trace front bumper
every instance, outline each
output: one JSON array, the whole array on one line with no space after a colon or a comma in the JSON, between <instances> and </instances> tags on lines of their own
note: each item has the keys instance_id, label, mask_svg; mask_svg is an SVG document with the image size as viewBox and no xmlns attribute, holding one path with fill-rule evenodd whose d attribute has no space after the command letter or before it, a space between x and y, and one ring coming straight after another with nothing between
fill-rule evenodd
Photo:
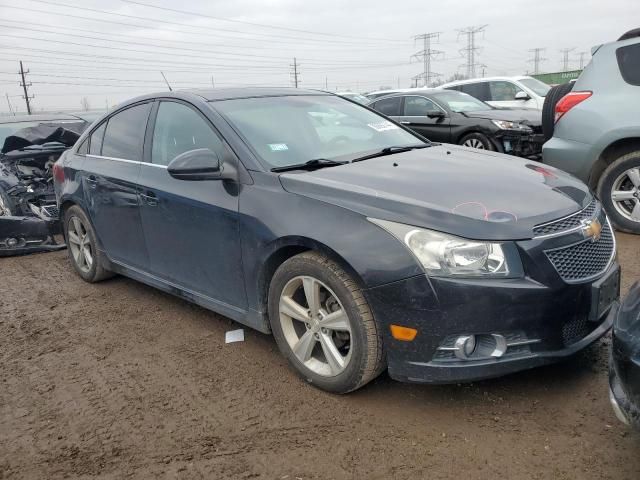
<instances>
[{"instance_id":1,"label":"front bumper","mask_svg":"<svg viewBox=\"0 0 640 480\"><path fill-rule=\"evenodd\" d=\"M61 234L61 227L60 222L56 219L45 219L33 216L4 216L0 218L0 257L19 255L37 252L52 251L58 250L66 248L66 244L60 244L56 242L55 236Z\"/></svg>"},{"instance_id":2,"label":"front bumper","mask_svg":"<svg viewBox=\"0 0 640 480\"><path fill-rule=\"evenodd\" d=\"M461 280L428 278L422 275L388 285L367 290L367 296L375 318L381 326L387 354L388 370L391 377L403 381L431 383L453 383L471 381L494 377L552 363L574 354L600 338L610 329L619 306L615 299L599 318L590 321L594 291L591 283L571 284L559 282L546 286L530 278L494 280ZM442 349L449 338L470 334L487 336L495 333L505 337L511 345L500 358L489 358L460 360ZM419 332L413 342L396 341L390 333L391 323L414 328ZM619 275L619 266L614 262L599 281Z\"/></svg>"},{"instance_id":3,"label":"front bumper","mask_svg":"<svg viewBox=\"0 0 640 480\"><path fill-rule=\"evenodd\" d=\"M496 139L504 153L526 158L535 159L540 159L542 154L542 149L544 142L544 136L540 134L523 135L506 131L496 135Z\"/></svg>"}]
</instances>

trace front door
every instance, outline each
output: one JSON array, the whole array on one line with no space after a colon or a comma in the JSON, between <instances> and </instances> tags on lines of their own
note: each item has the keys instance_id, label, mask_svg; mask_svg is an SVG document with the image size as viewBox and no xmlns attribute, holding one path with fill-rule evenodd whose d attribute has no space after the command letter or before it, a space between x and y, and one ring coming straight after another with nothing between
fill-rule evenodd
<instances>
[{"instance_id":1,"label":"front door","mask_svg":"<svg viewBox=\"0 0 640 480\"><path fill-rule=\"evenodd\" d=\"M450 119L444 110L429 99L419 96L405 96L404 100L403 115L394 119L430 140L436 142L451 143L451 136ZM436 112L440 113L441 116L432 115Z\"/></svg>"},{"instance_id":2,"label":"front door","mask_svg":"<svg viewBox=\"0 0 640 480\"><path fill-rule=\"evenodd\" d=\"M233 307L246 309L246 298L242 273L238 211L239 184L233 180L187 181L175 179L168 174L167 165L179 154L196 149L207 148L218 153L224 168L231 168L234 160L233 155L206 118L190 105L175 101L160 101L152 132L148 137L149 153L142 167L138 183L143 228L150 260L149 272L168 283Z\"/></svg>"},{"instance_id":3,"label":"front door","mask_svg":"<svg viewBox=\"0 0 640 480\"><path fill-rule=\"evenodd\" d=\"M83 166L82 179L88 211L101 246L109 258L115 262L142 269L147 267L148 261L141 221L136 185L141 167L143 143L151 102L133 106L115 114L93 131L90 137L89 150Z\"/></svg>"}]
</instances>

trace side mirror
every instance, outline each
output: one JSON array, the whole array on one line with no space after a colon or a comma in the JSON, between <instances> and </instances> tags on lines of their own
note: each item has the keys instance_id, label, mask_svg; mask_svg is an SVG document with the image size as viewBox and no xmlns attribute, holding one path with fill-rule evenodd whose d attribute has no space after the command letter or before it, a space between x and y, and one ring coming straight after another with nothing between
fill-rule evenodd
<instances>
[{"instance_id":1,"label":"side mirror","mask_svg":"<svg viewBox=\"0 0 640 480\"><path fill-rule=\"evenodd\" d=\"M515 100L521 100L525 101L530 99L531 98L526 92L522 91L518 91L515 96Z\"/></svg>"},{"instance_id":2,"label":"side mirror","mask_svg":"<svg viewBox=\"0 0 640 480\"><path fill-rule=\"evenodd\" d=\"M440 118L445 117L445 113L440 110L429 110L426 112L426 116L430 118Z\"/></svg>"},{"instance_id":3,"label":"side mirror","mask_svg":"<svg viewBox=\"0 0 640 480\"><path fill-rule=\"evenodd\" d=\"M188 180L195 181L220 179L222 175L222 171L220 159L216 153L207 148L196 149L185 152L175 157L169 164L167 168L169 174L174 178L181 180Z\"/></svg>"}]
</instances>

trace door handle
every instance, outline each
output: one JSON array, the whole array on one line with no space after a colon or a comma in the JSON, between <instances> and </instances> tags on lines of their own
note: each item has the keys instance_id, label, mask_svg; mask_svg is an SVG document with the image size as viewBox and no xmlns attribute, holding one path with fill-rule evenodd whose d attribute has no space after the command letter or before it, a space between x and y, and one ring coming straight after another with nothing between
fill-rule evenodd
<instances>
[{"instance_id":1,"label":"door handle","mask_svg":"<svg viewBox=\"0 0 640 480\"><path fill-rule=\"evenodd\" d=\"M158 202L157 196L152 192L150 191L145 192L147 193L140 193L140 196L148 206L157 206Z\"/></svg>"},{"instance_id":2,"label":"door handle","mask_svg":"<svg viewBox=\"0 0 640 480\"><path fill-rule=\"evenodd\" d=\"M95 189L97 185L98 181L95 175L89 175L86 179L87 183L89 184L90 188Z\"/></svg>"}]
</instances>

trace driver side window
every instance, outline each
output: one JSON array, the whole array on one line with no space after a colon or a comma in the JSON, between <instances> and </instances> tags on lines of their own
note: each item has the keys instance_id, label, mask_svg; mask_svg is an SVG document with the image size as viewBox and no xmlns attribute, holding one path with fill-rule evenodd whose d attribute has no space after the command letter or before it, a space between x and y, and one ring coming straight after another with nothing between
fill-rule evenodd
<instances>
[{"instance_id":1,"label":"driver side window","mask_svg":"<svg viewBox=\"0 0 640 480\"><path fill-rule=\"evenodd\" d=\"M441 110L435 103L430 100L423 97L407 96L404 101L404 116L427 116L428 112L436 110L440 111Z\"/></svg>"},{"instance_id":2,"label":"driver side window","mask_svg":"<svg viewBox=\"0 0 640 480\"><path fill-rule=\"evenodd\" d=\"M491 101L511 101L515 100L515 95L519 90L513 83L505 81L490 82Z\"/></svg>"},{"instance_id":3,"label":"driver side window","mask_svg":"<svg viewBox=\"0 0 640 480\"><path fill-rule=\"evenodd\" d=\"M168 101L162 101L159 106L154 128L151 156L151 163L166 166L177 156L185 152L196 149L207 148L214 152L222 153L223 147L222 142L216 133L202 116L191 108L181 103Z\"/></svg>"}]
</instances>

